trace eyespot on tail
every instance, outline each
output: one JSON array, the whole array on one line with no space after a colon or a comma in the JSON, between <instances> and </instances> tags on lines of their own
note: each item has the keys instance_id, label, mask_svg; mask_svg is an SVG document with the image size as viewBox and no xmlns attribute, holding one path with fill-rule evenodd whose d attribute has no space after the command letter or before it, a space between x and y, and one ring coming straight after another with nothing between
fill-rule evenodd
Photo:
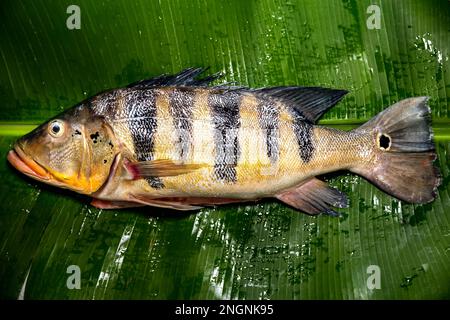
<instances>
[{"instance_id":1,"label":"eyespot on tail","mask_svg":"<svg viewBox=\"0 0 450 320\"><path fill-rule=\"evenodd\" d=\"M428 97L417 97L403 100L393 105L380 113L365 124L356 130L363 134L368 134L372 137L374 157L369 161L352 168L353 172L360 174L386 192L402 200L412 203L427 203L433 201L437 194L437 189L441 182L439 170L433 163L437 158L434 145L430 111L428 104Z\"/></svg>"}]
</instances>

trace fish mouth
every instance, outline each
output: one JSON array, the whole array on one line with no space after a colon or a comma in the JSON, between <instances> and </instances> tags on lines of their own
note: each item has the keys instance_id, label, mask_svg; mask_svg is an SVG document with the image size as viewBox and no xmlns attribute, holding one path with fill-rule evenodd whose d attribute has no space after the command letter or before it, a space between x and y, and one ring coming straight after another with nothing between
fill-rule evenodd
<instances>
[{"instance_id":1,"label":"fish mouth","mask_svg":"<svg viewBox=\"0 0 450 320\"><path fill-rule=\"evenodd\" d=\"M17 144L14 149L10 150L7 156L7 159L11 164L15 168L26 175L38 180L49 181L51 177L47 170L45 169L34 160L30 157L26 155L20 147Z\"/></svg>"}]
</instances>

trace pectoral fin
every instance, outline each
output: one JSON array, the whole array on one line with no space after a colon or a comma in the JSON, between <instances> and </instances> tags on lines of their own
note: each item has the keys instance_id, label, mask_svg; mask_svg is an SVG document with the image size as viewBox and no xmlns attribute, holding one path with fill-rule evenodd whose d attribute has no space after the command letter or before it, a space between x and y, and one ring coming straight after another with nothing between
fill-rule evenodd
<instances>
[{"instance_id":1,"label":"pectoral fin","mask_svg":"<svg viewBox=\"0 0 450 320\"><path fill-rule=\"evenodd\" d=\"M176 176L189 173L198 169L202 167L202 165L196 164L177 164L171 160L163 159L158 160L144 161L139 162L135 162L125 161L124 164L129 174L130 174L130 178L134 180L143 178L154 177L163 177Z\"/></svg>"},{"instance_id":2,"label":"pectoral fin","mask_svg":"<svg viewBox=\"0 0 450 320\"><path fill-rule=\"evenodd\" d=\"M285 203L308 214L315 215L323 213L333 216L339 216L340 214L329 207L334 207L343 208L348 206L348 201L346 195L337 189L329 187L326 183L316 178L313 178L292 189L286 190L274 196Z\"/></svg>"}]
</instances>

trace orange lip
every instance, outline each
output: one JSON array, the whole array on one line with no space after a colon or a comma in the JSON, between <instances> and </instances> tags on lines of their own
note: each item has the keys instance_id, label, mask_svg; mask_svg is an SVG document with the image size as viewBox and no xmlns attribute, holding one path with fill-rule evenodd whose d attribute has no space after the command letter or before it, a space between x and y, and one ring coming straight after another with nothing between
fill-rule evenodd
<instances>
[{"instance_id":1,"label":"orange lip","mask_svg":"<svg viewBox=\"0 0 450 320\"><path fill-rule=\"evenodd\" d=\"M15 146L14 150L10 150L7 156L8 161L18 170L23 173L33 178L40 180L49 180L50 178L49 173L32 159L24 154L20 147Z\"/></svg>"}]
</instances>

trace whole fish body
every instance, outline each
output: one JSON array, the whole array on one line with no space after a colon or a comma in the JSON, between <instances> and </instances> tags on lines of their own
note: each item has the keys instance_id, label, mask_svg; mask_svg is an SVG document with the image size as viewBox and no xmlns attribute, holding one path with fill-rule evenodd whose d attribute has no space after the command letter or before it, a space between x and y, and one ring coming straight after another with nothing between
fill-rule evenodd
<instances>
[{"instance_id":1,"label":"whole fish body","mask_svg":"<svg viewBox=\"0 0 450 320\"><path fill-rule=\"evenodd\" d=\"M209 85L218 75L199 78L204 69L192 68L175 75L165 75L131 84L127 87L105 92L85 101L54 118L18 140L8 155L8 159L14 167L34 179L91 196L93 205L100 208L122 208L148 205L181 210L194 210L203 206L255 200L274 197L308 214L338 214L332 207L347 207L346 195L315 177L338 170L349 170L362 176L397 198L414 203L430 202L435 198L440 179L438 171L432 164L436 157L430 123L430 113L426 96L402 100L379 114L362 126L349 132L319 126L315 124L322 114L341 100L348 91L314 87L278 87L257 89Z\"/></svg>"}]
</instances>

